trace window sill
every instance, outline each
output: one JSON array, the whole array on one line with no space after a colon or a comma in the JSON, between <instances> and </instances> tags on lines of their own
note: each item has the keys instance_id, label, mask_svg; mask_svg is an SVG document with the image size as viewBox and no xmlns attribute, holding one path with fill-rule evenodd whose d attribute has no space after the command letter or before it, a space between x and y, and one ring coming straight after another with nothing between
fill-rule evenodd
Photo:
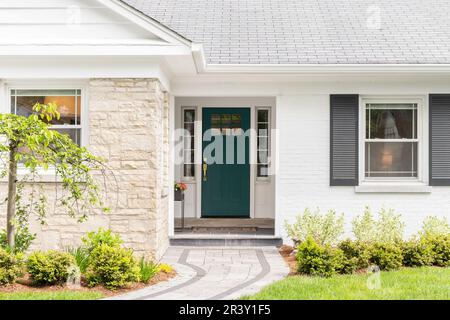
<instances>
[{"instance_id":1,"label":"window sill","mask_svg":"<svg viewBox=\"0 0 450 320\"><path fill-rule=\"evenodd\" d=\"M420 182L374 182L365 182L360 185L355 187L355 193L432 193L432 187Z\"/></svg>"}]
</instances>

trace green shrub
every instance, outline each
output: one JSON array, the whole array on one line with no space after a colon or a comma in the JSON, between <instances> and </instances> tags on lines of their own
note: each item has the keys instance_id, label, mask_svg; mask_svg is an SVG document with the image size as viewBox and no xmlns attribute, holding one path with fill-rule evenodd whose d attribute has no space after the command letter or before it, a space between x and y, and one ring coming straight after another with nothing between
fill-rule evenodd
<instances>
[{"instance_id":1,"label":"green shrub","mask_svg":"<svg viewBox=\"0 0 450 320\"><path fill-rule=\"evenodd\" d=\"M404 227L405 226L401 219L401 216L395 213L394 209L388 209L382 208L379 213L377 221L373 216L369 207L366 207L363 214L361 216L357 216L352 222L352 230L356 240L363 242L371 242L394 243L402 241L403 237Z\"/></svg>"},{"instance_id":2,"label":"green shrub","mask_svg":"<svg viewBox=\"0 0 450 320\"><path fill-rule=\"evenodd\" d=\"M10 284L16 282L17 278L22 276L24 272L24 268L22 256L21 254L15 254L1 248L0 249L0 285Z\"/></svg>"},{"instance_id":3,"label":"green shrub","mask_svg":"<svg viewBox=\"0 0 450 320\"><path fill-rule=\"evenodd\" d=\"M429 237L449 235L450 233L450 226L445 216L441 218L433 216L430 216L424 219L422 226L422 229L419 234L423 237Z\"/></svg>"},{"instance_id":4,"label":"green shrub","mask_svg":"<svg viewBox=\"0 0 450 320\"><path fill-rule=\"evenodd\" d=\"M361 243L374 242L377 238L376 222L369 207L366 206L362 215L360 216L356 216L352 221L352 230L356 240Z\"/></svg>"},{"instance_id":5,"label":"green shrub","mask_svg":"<svg viewBox=\"0 0 450 320\"><path fill-rule=\"evenodd\" d=\"M94 248L90 255L90 264L86 273L86 276L89 286L94 286L100 284L104 285L106 288L113 289L124 286L130 282L140 281L140 269L133 257L133 251L117 246L111 246L107 244L102 244Z\"/></svg>"},{"instance_id":6,"label":"green shrub","mask_svg":"<svg viewBox=\"0 0 450 320\"><path fill-rule=\"evenodd\" d=\"M40 285L45 285L60 284L66 281L68 276L68 268L76 263L72 255L68 253L50 250L46 252L37 251L32 253L29 257L27 263L27 268L33 282Z\"/></svg>"},{"instance_id":7,"label":"green shrub","mask_svg":"<svg viewBox=\"0 0 450 320\"><path fill-rule=\"evenodd\" d=\"M73 248L69 249L68 248L68 253L70 253L74 258L76 264L80 270L80 271L83 275L86 271L89 265L89 253L86 248L82 247L78 247L74 249Z\"/></svg>"},{"instance_id":8,"label":"green shrub","mask_svg":"<svg viewBox=\"0 0 450 320\"><path fill-rule=\"evenodd\" d=\"M307 237L306 240L299 245L296 257L298 264L298 272L300 273L325 277L329 277L341 271L343 267L343 262L344 256L342 250L333 248L329 246L321 246L314 241L312 237Z\"/></svg>"},{"instance_id":9,"label":"green shrub","mask_svg":"<svg viewBox=\"0 0 450 320\"><path fill-rule=\"evenodd\" d=\"M346 269L348 269L343 273L350 273L357 270L364 269L368 267L370 263L370 257L371 245L366 242L347 240L345 240L338 245L338 248L342 250L344 254L345 258L345 264L347 265Z\"/></svg>"},{"instance_id":10,"label":"green shrub","mask_svg":"<svg viewBox=\"0 0 450 320\"><path fill-rule=\"evenodd\" d=\"M404 243L403 244L403 265L410 267L428 266L433 264L434 257L433 252L433 246L428 242L421 239L413 239L409 241Z\"/></svg>"},{"instance_id":11,"label":"green shrub","mask_svg":"<svg viewBox=\"0 0 450 320\"><path fill-rule=\"evenodd\" d=\"M116 246L120 246L123 242L118 234L113 234L111 230L105 230L102 228L100 228L96 231L87 233L87 235L82 238L83 245L89 254L96 248L104 244L112 247Z\"/></svg>"},{"instance_id":12,"label":"green shrub","mask_svg":"<svg viewBox=\"0 0 450 320\"><path fill-rule=\"evenodd\" d=\"M147 261L144 257L142 257L139 264L140 272L140 278L141 282L146 283L148 283L159 271L159 265L151 261Z\"/></svg>"},{"instance_id":13,"label":"green shrub","mask_svg":"<svg viewBox=\"0 0 450 320\"><path fill-rule=\"evenodd\" d=\"M291 239L298 244L310 237L312 237L318 244L325 245L333 245L337 244L344 231L344 219L343 214L338 216L335 211L331 210L324 214L322 214L318 208L315 212L312 212L307 208L304 213L297 216L296 220L293 224L285 223L285 227L288 234Z\"/></svg>"},{"instance_id":14,"label":"green shrub","mask_svg":"<svg viewBox=\"0 0 450 320\"><path fill-rule=\"evenodd\" d=\"M174 270L172 266L168 264L164 263L158 265L158 272L169 273L173 272Z\"/></svg>"},{"instance_id":15,"label":"green shrub","mask_svg":"<svg viewBox=\"0 0 450 320\"><path fill-rule=\"evenodd\" d=\"M397 243L389 243L379 242L381 243L376 243L371 247L370 252L370 262L378 266L382 270L393 270L397 269L401 267L403 262L403 255L401 247L401 244Z\"/></svg>"},{"instance_id":16,"label":"green shrub","mask_svg":"<svg viewBox=\"0 0 450 320\"><path fill-rule=\"evenodd\" d=\"M433 264L437 266L446 267L450 267L450 235L437 235L435 236L424 237L423 240L430 245L432 249L433 259Z\"/></svg>"},{"instance_id":17,"label":"green shrub","mask_svg":"<svg viewBox=\"0 0 450 320\"><path fill-rule=\"evenodd\" d=\"M31 233L28 228L29 227L23 227L19 229L18 229L15 235L15 241L14 252L18 253L22 253L27 251L36 237L36 235ZM7 249L8 249L7 238L7 234L6 230L1 230L0 233L0 248Z\"/></svg>"}]
</instances>

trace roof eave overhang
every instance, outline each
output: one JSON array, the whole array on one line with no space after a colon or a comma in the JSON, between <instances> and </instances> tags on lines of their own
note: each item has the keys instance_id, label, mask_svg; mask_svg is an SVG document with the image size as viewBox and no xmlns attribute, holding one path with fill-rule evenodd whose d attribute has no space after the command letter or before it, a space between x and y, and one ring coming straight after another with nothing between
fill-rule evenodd
<instances>
[{"instance_id":1,"label":"roof eave overhang","mask_svg":"<svg viewBox=\"0 0 450 320\"><path fill-rule=\"evenodd\" d=\"M430 74L450 74L450 64L205 64L201 73L215 74L361 74L391 73L400 74L415 74L419 73Z\"/></svg>"}]
</instances>

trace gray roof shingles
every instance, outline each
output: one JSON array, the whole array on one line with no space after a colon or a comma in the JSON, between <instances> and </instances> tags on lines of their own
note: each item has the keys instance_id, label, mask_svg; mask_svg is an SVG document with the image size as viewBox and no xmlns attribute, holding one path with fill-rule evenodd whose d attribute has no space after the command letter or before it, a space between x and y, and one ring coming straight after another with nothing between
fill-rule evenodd
<instances>
[{"instance_id":1,"label":"gray roof shingles","mask_svg":"<svg viewBox=\"0 0 450 320\"><path fill-rule=\"evenodd\" d=\"M450 0L200 0L122 0L126 3L194 42L203 44L205 51L207 62L211 64L445 64L450 63Z\"/></svg>"}]
</instances>

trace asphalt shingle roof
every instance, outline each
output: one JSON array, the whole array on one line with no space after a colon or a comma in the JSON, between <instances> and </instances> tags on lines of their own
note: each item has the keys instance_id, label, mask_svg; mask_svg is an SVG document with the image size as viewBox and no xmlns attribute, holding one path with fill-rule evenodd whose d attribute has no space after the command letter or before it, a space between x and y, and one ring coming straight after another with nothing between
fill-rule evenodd
<instances>
[{"instance_id":1,"label":"asphalt shingle roof","mask_svg":"<svg viewBox=\"0 0 450 320\"><path fill-rule=\"evenodd\" d=\"M450 0L123 0L128 4L196 43L203 43L207 62L213 64L437 64L450 63Z\"/></svg>"}]
</instances>

